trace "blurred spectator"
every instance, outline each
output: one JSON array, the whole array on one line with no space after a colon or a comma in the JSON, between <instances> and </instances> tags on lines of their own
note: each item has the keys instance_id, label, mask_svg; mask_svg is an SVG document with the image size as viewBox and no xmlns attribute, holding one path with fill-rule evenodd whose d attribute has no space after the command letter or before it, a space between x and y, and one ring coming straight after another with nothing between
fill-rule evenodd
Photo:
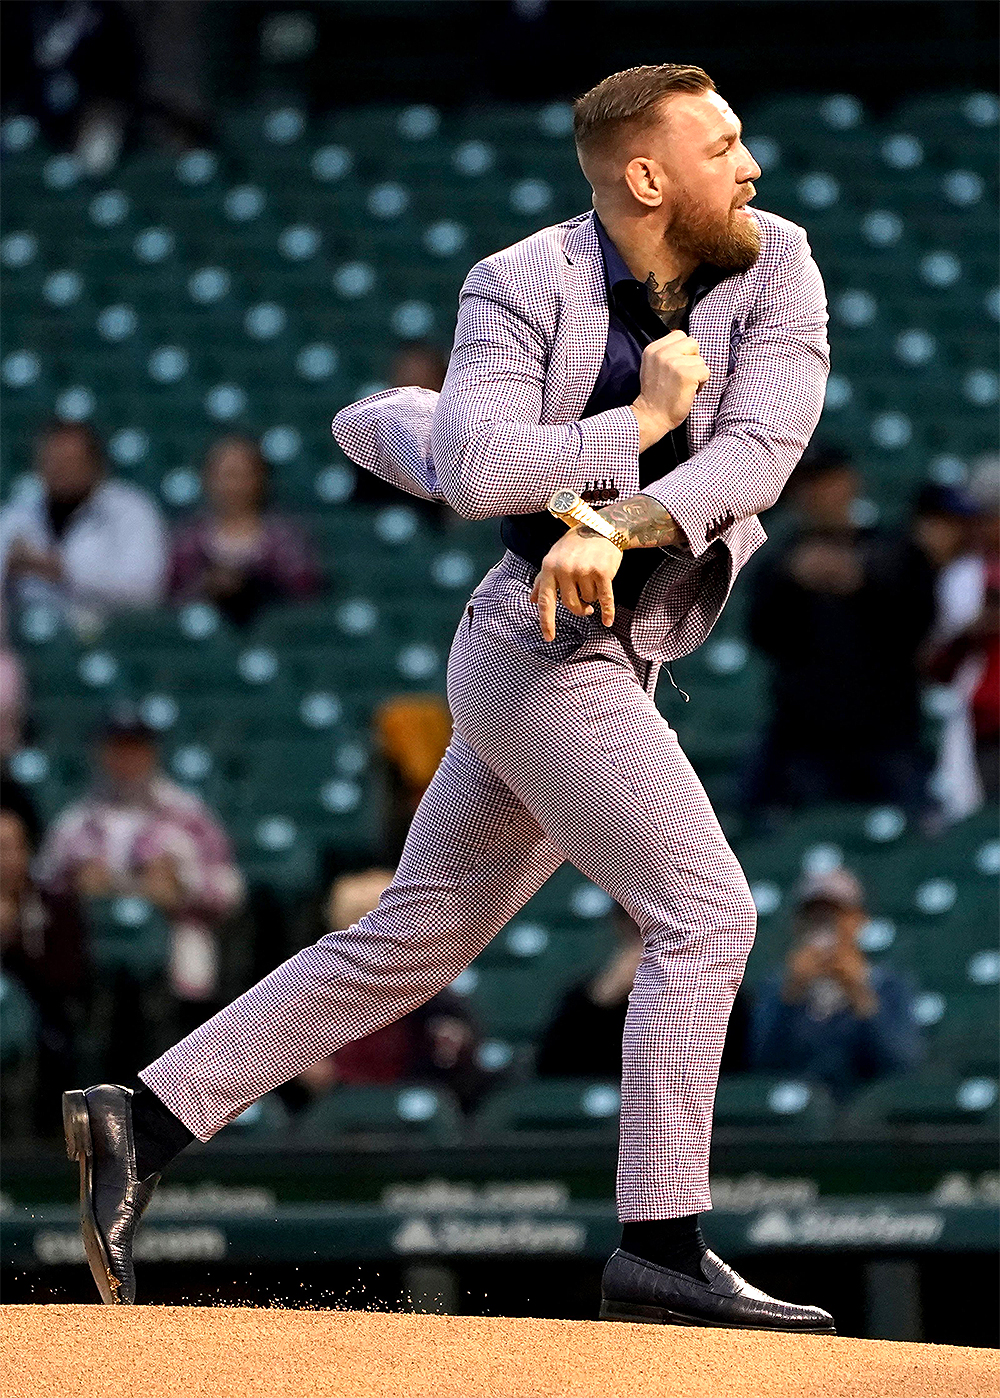
<instances>
[{"instance_id":1,"label":"blurred spectator","mask_svg":"<svg viewBox=\"0 0 1000 1398\"><path fill-rule=\"evenodd\" d=\"M446 702L436 693L405 693L384 701L375 711L372 721L373 732L384 761L387 781L386 822L383 843L387 860L398 862L414 812L442 759L451 737L451 718Z\"/></svg>"},{"instance_id":2,"label":"blurred spectator","mask_svg":"<svg viewBox=\"0 0 1000 1398\"><path fill-rule=\"evenodd\" d=\"M60 1091L72 1084L76 1067L76 1043L86 1015L88 996L88 969L84 930L77 899L72 892L56 894L37 886L31 875L31 835L20 814L5 804L0 808L0 959L4 973L18 981L35 1006L39 1020L34 1128L41 1134L51 1134L58 1126L57 1107Z\"/></svg>"},{"instance_id":3,"label":"blurred spectator","mask_svg":"<svg viewBox=\"0 0 1000 1398\"><path fill-rule=\"evenodd\" d=\"M37 118L50 144L72 151L88 175L98 179L113 170L128 139L141 127L143 135L164 146L181 149L211 144L211 129L206 98L206 54L203 28L204 0L119 0L33 0L3 7L3 85L6 105Z\"/></svg>"},{"instance_id":4,"label":"blurred spectator","mask_svg":"<svg viewBox=\"0 0 1000 1398\"><path fill-rule=\"evenodd\" d=\"M564 995L539 1043L535 1066L538 1076L554 1077L619 1078L622 1072L622 1042L630 992L643 954L643 941L637 925L619 905L615 905L610 918L619 945L597 974L573 985ZM745 997L740 992L732 1010L720 1070L725 1073L745 1071L747 1064L747 1017Z\"/></svg>"},{"instance_id":5,"label":"blurred spectator","mask_svg":"<svg viewBox=\"0 0 1000 1398\"><path fill-rule=\"evenodd\" d=\"M139 71L141 80L140 103L147 135L159 145L177 150L208 146L213 142L208 96L205 0L172 0L150 4L148 0L122 0L122 9L133 26L141 59Z\"/></svg>"},{"instance_id":6,"label":"blurred spectator","mask_svg":"<svg viewBox=\"0 0 1000 1398\"><path fill-rule=\"evenodd\" d=\"M134 32L121 6L100 0L35 0L31 3L3 7L3 74L6 100L38 119L50 143L72 149L88 174L99 178L115 165L135 114L141 75Z\"/></svg>"},{"instance_id":7,"label":"blurred spectator","mask_svg":"<svg viewBox=\"0 0 1000 1398\"><path fill-rule=\"evenodd\" d=\"M942 821L947 825L963 818L987 800L997 801L1000 770L1000 467L995 459L982 463L969 488L976 510L969 551L949 562L938 581L939 615L927 668L929 677L950 688L949 710L940 734L937 765L931 783Z\"/></svg>"},{"instance_id":8,"label":"blurred spectator","mask_svg":"<svg viewBox=\"0 0 1000 1398\"><path fill-rule=\"evenodd\" d=\"M379 1085L420 1082L440 1086L453 1092L465 1111L474 1108L491 1082L493 1076L478 1065L476 1054L479 1038L465 1002L452 991L443 991L402 1019L349 1044L298 1076L280 1094L294 1111L338 1085ZM340 876L331 887L326 913L327 931L347 929L374 908L394 876L391 869L375 868Z\"/></svg>"},{"instance_id":9,"label":"blurred spectator","mask_svg":"<svg viewBox=\"0 0 1000 1398\"><path fill-rule=\"evenodd\" d=\"M42 823L28 788L12 774L9 763L4 757L0 762L0 799L4 808L14 812L23 823L30 844L33 849L37 847L42 833Z\"/></svg>"},{"instance_id":10,"label":"blurred spectator","mask_svg":"<svg viewBox=\"0 0 1000 1398\"><path fill-rule=\"evenodd\" d=\"M927 482L918 489L913 505L911 532L914 541L922 550L938 577L957 559L968 551L972 524L978 513L976 502L968 491L958 487Z\"/></svg>"},{"instance_id":11,"label":"blurred spectator","mask_svg":"<svg viewBox=\"0 0 1000 1398\"><path fill-rule=\"evenodd\" d=\"M269 602L308 599L319 589L319 573L309 543L296 524L267 508L268 466L257 444L250 438L234 436L217 441L207 453L202 475L206 513L179 531L174 546L169 593L175 601L210 600L236 625L246 624Z\"/></svg>"},{"instance_id":12,"label":"blurred spectator","mask_svg":"<svg viewBox=\"0 0 1000 1398\"><path fill-rule=\"evenodd\" d=\"M167 536L157 505L143 490L107 475L103 447L95 432L86 424L53 422L42 431L35 446L38 486L19 493L0 512L0 579L18 604L43 603L57 607L75 624L86 627L111 611L153 606L161 600L167 567Z\"/></svg>"},{"instance_id":13,"label":"blurred spectator","mask_svg":"<svg viewBox=\"0 0 1000 1398\"><path fill-rule=\"evenodd\" d=\"M25 691L22 669L18 656L0 640L0 757L7 757L21 746Z\"/></svg>"},{"instance_id":14,"label":"blurred spectator","mask_svg":"<svg viewBox=\"0 0 1000 1398\"><path fill-rule=\"evenodd\" d=\"M411 341L399 347L393 357L390 368L390 378L392 387L413 386L439 392L443 385L448 365L447 357L437 346L425 341Z\"/></svg>"},{"instance_id":15,"label":"blurred spectator","mask_svg":"<svg viewBox=\"0 0 1000 1398\"><path fill-rule=\"evenodd\" d=\"M921 712L917 650L932 625L934 570L924 551L911 539L855 524L859 476L846 455L828 448L808 453L790 480L789 493L797 523L785 538L771 546L752 580L749 614L750 640L769 659L771 670L771 715L743 797L749 807L796 806L839 800L883 800L919 810L924 800L925 766L920 746Z\"/></svg>"},{"instance_id":16,"label":"blurred spectator","mask_svg":"<svg viewBox=\"0 0 1000 1398\"><path fill-rule=\"evenodd\" d=\"M166 916L171 926L170 986L176 999L195 1007L211 1000L216 993L219 971L218 927L242 903L243 883L226 833L199 798L174 784L160 771L154 734L128 712L115 715L99 734L95 749L97 776L90 793L61 813L46 836L38 860L38 879L51 893L76 894L83 899L133 895L146 899Z\"/></svg>"},{"instance_id":17,"label":"blurred spectator","mask_svg":"<svg viewBox=\"0 0 1000 1398\"><path fill-rule=\"evenodd\" d=\"M913 988L908 979L884 964L871 967L858 943L858 933L867 921L862 888L854 875L839 867L826 873L807 876L799 888L793 924L793 942L783 970L766 982L757 995L751 1018L751 1056L754 1069L800 1074L823 1082L835 1098L841 1101L864 1082L915 1067L922 1057L922 1042L912 1011Z\"/></svg>"},{"instance_id":18,"label":"blurred spectator","mask_svg":"<svg viewBox=\"0 0 1000 1398\"><path fill-rule=\"evenodd\" d=\"M392 357L389 375L391 387L415 386L439 393L449 364L447 358L437 346L427 341L415 340L399 346ZM448 528L460 522L460 517L445 501L426 501L414 496L405 495L370 472L360 470L358 474L351 500L367 504L399 504L403 501L436 528Z\"/></svg>"}]
</instances>

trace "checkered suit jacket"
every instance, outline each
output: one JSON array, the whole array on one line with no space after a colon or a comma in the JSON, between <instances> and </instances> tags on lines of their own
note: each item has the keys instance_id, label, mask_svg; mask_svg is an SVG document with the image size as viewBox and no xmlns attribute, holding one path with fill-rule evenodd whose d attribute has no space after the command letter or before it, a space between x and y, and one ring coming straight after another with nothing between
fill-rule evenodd
<instances>
[{"instance_id":1,"label":"checkered suit jacket","mask_svg":"<svg viewBox=\"0 0 1000 1398\"><path fill-rule=\"evenodd\" d=\"M628 406L580 419L603 362L609 323L603 261L591 211L537 233L475 264L461 289L454 347L442 393L407 387L374 394L342 410L333 421L333 434L349 459L419 497L446 499L463 517L484 518L540 511L559 485L582 490L596 478L611 478L623 498L638 493L639 425ZM705 587L676 588L676 561L667 557L644 589L633 618L632 639L638 654L651 659L674 658L696 648L712 628L738 571L766 537L756 515L774 504L818 423L829 365L825 292L803 229L773 214L752 210L761 232L761 254L751 270L722 279L692 310L689 327L712 374L695 399L688 421L690 459L642 491L662 502L682 527L705 574Z\"/></svg>"}]
</instances>

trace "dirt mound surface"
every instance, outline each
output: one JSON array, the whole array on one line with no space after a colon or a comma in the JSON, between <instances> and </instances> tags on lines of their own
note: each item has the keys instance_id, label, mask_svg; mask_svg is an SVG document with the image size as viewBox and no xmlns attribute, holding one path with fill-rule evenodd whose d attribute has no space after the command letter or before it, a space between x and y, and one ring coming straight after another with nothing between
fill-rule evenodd
<instances>
[{"instance_id":1,"label":"dirt mound surface","mask_svg":"<svg viewBox=\"0 0 1000 1398\"><path fill-rule=\"evenodd\" d=\"M321 1311L138 1306L28 1305L2 1307L1 1392L10 1398L220 1398L665 1398L995 1398L1000 1386L1000 1357L993 1350L645 1325Z\"/></svg>"}]
</instances>

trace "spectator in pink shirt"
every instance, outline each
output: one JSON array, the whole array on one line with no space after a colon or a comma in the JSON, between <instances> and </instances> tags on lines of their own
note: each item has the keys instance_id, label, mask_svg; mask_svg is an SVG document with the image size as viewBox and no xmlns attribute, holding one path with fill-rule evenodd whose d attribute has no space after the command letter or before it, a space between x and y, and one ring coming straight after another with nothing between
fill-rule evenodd
<instances>
[{"instance_id":1,"label":"spectator in pink shirt","mask_svg":"<svg viewBox=\"0 0 1000 1398\"><path fill-rule=\"evenodd\" d=\"M174 601L209 600L236 625L248 623L268 602L307 599L319 591L320 577L310 544L298 525L267 508L268 466L256 443L250 438L235 436L218 440L207 452L202 477L206 509L202 516L180 530L174 543L169 590Z\"/></svg>"},{"instance_id":2,"label":"spectator in pink shirt","mask_svg":"<svg viewBox=\"0 0 1000 1398\"><path fill-rule=\"evenodd\" d=\"M176 1000L203 1005L215 997L219 971L218 929L243 901L244 887L227 835L201 799L167 779L159 768L154 734L130 713L117 714L101 732L96 750L97 778L90 792L62 812L46 835L38 858L37 878L52 893L75 893L83 899L130 895L142 897L160 909L171 926L170 988Z\"/></svg>"}]
</instances>

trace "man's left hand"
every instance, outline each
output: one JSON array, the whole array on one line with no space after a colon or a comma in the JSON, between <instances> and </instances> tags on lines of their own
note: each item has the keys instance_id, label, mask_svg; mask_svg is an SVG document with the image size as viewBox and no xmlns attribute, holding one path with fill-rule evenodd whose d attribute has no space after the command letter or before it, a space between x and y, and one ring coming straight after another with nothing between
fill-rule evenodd
<instances>
[{"instance_id":1,"label":"man's left hand","mask_svg":"<svg viewBox=\"0 0 1000 1398\"><path fill-rule=\"evenodd\" d=\"M600 604L603 625L610 626L614 618L614 602L612 581L620 566L623 555L617 546L599 535L581 536L577 528L570 528L546 554L529 599L538 605L540 626L545 640L550 642L555 639L555 614L557 594L567 608L580 617L594 614L594 604Z\"/></svg>"}]
</instances>

